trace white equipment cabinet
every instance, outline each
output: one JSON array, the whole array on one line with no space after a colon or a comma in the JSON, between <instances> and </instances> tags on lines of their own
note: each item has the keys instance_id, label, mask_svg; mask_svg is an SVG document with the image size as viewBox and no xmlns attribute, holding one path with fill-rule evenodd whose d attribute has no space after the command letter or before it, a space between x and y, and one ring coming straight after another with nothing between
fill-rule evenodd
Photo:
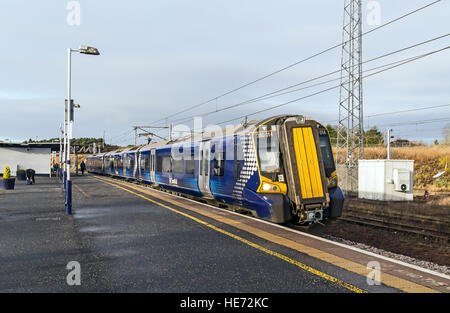
<instances>
[{"instance_id":1,"label":"white equipment cabinet","mask_svg":"<svg viewBox=\"0 0 450 313\"><path fill-rule=\"evenodd\" d=\"M414 160L358 160L358 198L386 201L413 201L413 195Z\"/></svg>"}]
</instances>

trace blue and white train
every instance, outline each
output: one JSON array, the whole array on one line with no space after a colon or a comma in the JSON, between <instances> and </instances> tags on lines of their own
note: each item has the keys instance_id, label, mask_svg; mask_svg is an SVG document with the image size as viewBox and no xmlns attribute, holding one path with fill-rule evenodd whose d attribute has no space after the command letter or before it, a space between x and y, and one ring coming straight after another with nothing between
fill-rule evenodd
<instances>
[{"instance_id":1,"label":"blue and white train","mask_svg":"<svg viewBox=\"0 0 450 313\"><path fill-rule=\"evenodd\" d=\"M243 124L218 131L177 138L173 140L155 143L125 150L92 155L87 157L87 170L91 173L99 174L139 181L157 188L212 202L236 211L245 211L257 217L277 223L293 222L299 224L308 224L321 221L325 218L341 216L344 199L343 193L337 184L337 176L328 133L325 127L316 121L297 115L282 115Z\"/></svg>"}]
</instances>

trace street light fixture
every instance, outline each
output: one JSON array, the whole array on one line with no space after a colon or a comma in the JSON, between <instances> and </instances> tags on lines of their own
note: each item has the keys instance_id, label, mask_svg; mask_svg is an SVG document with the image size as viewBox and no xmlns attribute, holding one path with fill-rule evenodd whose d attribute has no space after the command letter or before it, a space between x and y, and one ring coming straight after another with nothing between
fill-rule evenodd
<instances>
[{"instance_id":1,"label":"street light fixture","mask_svg":"<svg viewBox=\"0 0 450 313\"><path fill-rule=\"evenodd\" d=\"M100 54L97 48L92 47L88 46L81 46L78 51L83 54L96 55L100 55Z\"/></svg>"},{"instance_id":2,"label":"street light fixture","mask_svg":"<svg viewBox=\"0 0 450 313\"><path fill-rule=\"evenodd\" d=\"M83 54L94 55L100 55L98 49L88 46L81 46L78 50L69 48L68 51L68 92L65 110L65 129L67 128L67 132L65 131L65 147L66 145L64 156L65 154L65 168L66 178L65 185L66 195L65 204L66 214L72 214L72 188L70 170L70 140L72 136L73 112L73 107L79 107L79 105L74 105L73 101L71 98L71 56L72 52L78 52Z\"/></svg>"}]
</instances>

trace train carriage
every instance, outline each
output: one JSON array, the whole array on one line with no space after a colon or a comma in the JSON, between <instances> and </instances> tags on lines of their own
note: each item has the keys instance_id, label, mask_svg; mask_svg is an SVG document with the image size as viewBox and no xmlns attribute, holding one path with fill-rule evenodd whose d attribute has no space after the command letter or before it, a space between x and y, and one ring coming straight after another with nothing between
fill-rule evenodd
<instances>
[{"instance_id":1,"label":"train carriage","mask_svg":"<svg viewBox=\"0 0 450 313\"><path fill-rule=\"evenodd\" d=\"M91 156L87 160L88 172L109 175L144 182L164 190L168 190L218 203L233 209L244 210L258 217L277 223L283 223L290 221L303 224L322 221L325 217L340 217L342 210L344 197L337 183L337 177L328 132L321 124L311 119L296 115L284 115L205 133L200 136L188 136L135 148Z\"/></svg>"}]
</instances>

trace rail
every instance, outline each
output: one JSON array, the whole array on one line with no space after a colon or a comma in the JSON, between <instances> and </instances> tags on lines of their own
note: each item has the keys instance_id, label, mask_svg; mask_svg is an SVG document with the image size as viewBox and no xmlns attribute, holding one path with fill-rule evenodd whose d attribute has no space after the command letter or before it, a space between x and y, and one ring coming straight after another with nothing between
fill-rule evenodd
<instances>
[{"instance_id":1,"label":"rail","mask_svg":"<svg viewBox=\"0 0 450 313\"><path fill-rule=\"evenodd\" d=\"M362 208L353 207L345 207L342 217L338 220L353 223L407 233L424 236L440 240L444 240L448 242L450 238L450 222L446 219L418 214L406 214L398 212L376 212L378 211Z\"/></svg>"}]
</instances>

